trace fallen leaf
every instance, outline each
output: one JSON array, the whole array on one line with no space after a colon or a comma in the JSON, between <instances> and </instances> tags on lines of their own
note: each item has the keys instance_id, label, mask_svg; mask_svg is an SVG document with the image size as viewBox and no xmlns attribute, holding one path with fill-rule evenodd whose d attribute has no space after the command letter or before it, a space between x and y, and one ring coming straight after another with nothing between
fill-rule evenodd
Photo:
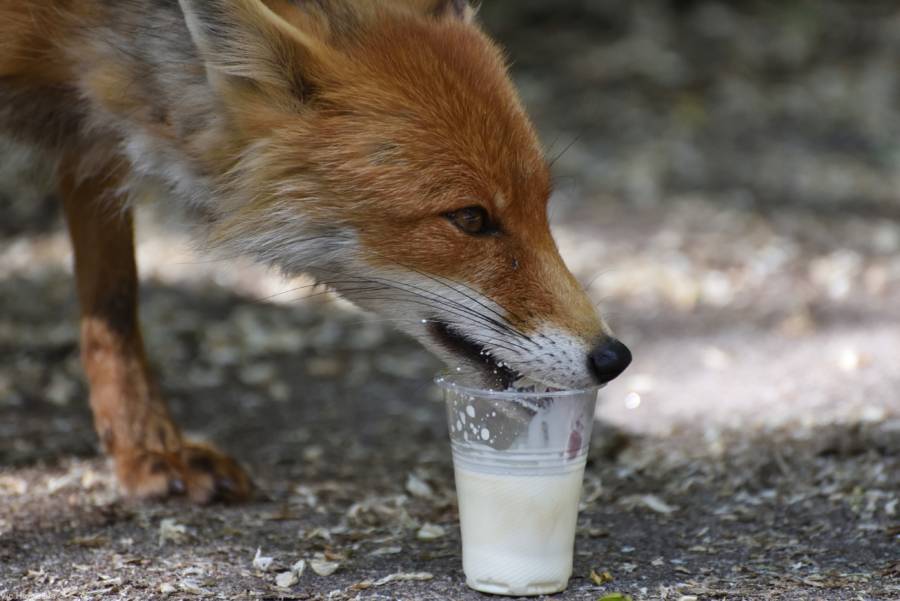
<instances>
[{"instance_id":1,"label":"fallen leaf","mask_svg":"<svg viewBox=\"0 0 900 601\"><path fill-rule=\"evenodd\" d=\"M293 570L285 572L281 573L276 576L276 586L280 588L289 588L293 586L299 582L299 577Z\"/></svg>"},{"instance_id":2,"label":"fallen leaf","mask_svg":"<svg viewBox=\"0 0 900 601\"><path fill-rule=\"evenodd\" d=\"M417 572L415 573L397 573L388 575L375 581L367 580L359 582L351 586L350 589L356 591L361 590L365 590L370 588L383 586L393 582L404 581L425 581L433 579L433 574L426 572Z\"/></svg>"},{"instance_id":3,"label":"fallen leaf","mask_svg":"<svg viewBox=\"0 0 900 601\"><path fill-rule=\"evenodd\" d=\"M434 577L431 573L425 572L419 572L415 573L397 573L388 575L377 580L373 583L373 586L378 587L394 582L401 581L425 581L430 580Z\"/></svg>"},{"instance_id":4,"label":"fallen leaf","mask_svg":"<svg viewBox=\"0 0 900 601\"><path fill-rule=\"evenodd\" d=\"M315 557L308 562L311 569L320 576L331 576L340 566L340 562L328 561L322 553L317 553Z\"/></svg>"},{"instance_id":5,"label":"fallen leaf","mask_svg":"<svg viewBox=\"0 0 900 601\"><path fill-rule=\"evenodd\" d=\"M613 576L607 571L599 572L599 574L596 570L592 569L590 573L590 578L593 583L598 586L603 585L613 580Z\"/></svg>"},{"instance_id":6,"label":"fallen leaf","mask_svg":"<svg viewBox=\"0 0 900 601\"><path fill-rule=\"evenodd\" d=\"M84 537L76 537L71 540L71 544L87 548L99 548L108 545L110 541L105 537L98 534Z\"/></svg>"},{"instance_id":7,"label":"fallen leaf","mask_svg":"<svg viewBox=\"0 0 900 601\"><path fill-rule=\"evenodd\" d=\"M70 487L80 480L81 475L80 471L75 473L69 473L58 477L50 478L47 482L46 487L49 494L54 494L65 488Z\"/></svg>"},{"instance_id":8,"label":"fallen leaf","mask_svg":"<svg viewBox=\"0 0 900 601\"><path fill-rule=\"evenodd\" d=\"M631 508L639 506L643 506L661 514L668 515L678 510L678 506L670 505L655 495L648 494L646 495L631 495L621 498L619 503Z\"/></svg>"},{"instance_id":9,"label":"fallen leaf","mask_svg":"<svg viewBox=\"0 0 900 601\"><path fill-rule=\"evenodd\" d=\"M307 563L306 560L301 559L292 566L291 570L297 574L298 578L302 576L305 571Z\"/></svg>"},{"instance_id":10,"label":"fallen leaf","mask_svg":"<svg viewBox=\"0 0 900 601\"><path fill-rule=\"evenodd\" d=\"M338 562L342 561L346 559L346 555L342 553L326 548L321 554L326 560L331 561Z\"/></svg>"},{"instance_id":11,"label":"fallen leaf","mask_svg":"<svg viewBox=\"0 0 900 601\"><path fill-rule=\"evenodd\" d=\"M273 557L262 556L260 547L258 548L252 562L252 566L256 569L263 572L267 571L271 566L274 560Z\"/></svg>"},{"instance_id":12,"label":"fallen leaf","mask_svg":"<svg viewBox=\"0 0 900 601\"><path fill-rule=\"evenodd\" d=\"M326 541L331 541L332 536L330 531L325 528L319 527L312 530L305 534L306 540L310 540L316 538L320 538Z\"/></svg>"},{"instance_id":13,"label":"fallen leaf","mask_svg":"<svg viewBox=\"0 0 900 601\"><path fill-rule=\"evenodd\" d=\"M596 601L634 601L630 595L626 595L622 593L616 592L612 592L601 597Z\"/></svg>"}]
</instances>

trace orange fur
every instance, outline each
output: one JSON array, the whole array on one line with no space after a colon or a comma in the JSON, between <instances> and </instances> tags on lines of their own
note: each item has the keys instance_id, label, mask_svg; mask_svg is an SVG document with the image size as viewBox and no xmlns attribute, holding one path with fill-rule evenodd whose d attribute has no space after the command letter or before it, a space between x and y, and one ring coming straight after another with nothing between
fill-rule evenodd
<instances>
[{"instance_id":1,"label":"orange fur","mask_svg":"<svg viewBox=\"0 0 900 601\"><path fill-rule=\"evenodd\" d=\"M533 128L508 77L502 53L474 22L472 9L462 0L141 0L24 0L0 4L0 128L61 158L60 184L73 242L82 316L82 350L97 430L116 462L119 479L127 491L139 497L185 492L198 502L248 496L250 482L232 459L183 440L155 386L144 356L138 323L129 194L145 182L161 183L174 201L196 216L199 232L214 244L239 249L289 273L309 272L365 308L390 314L406 330L448 361L463 361L485 370L508 368L554 385L581 386L615 377L631 358L611 337L581 288L564 265L550 232L546 209L551 187L549 169ZM474 210L485 227L468 233L454 221L460 210ZM619 355L603 350L613 341Z\"/></svg>"}]
</instances>

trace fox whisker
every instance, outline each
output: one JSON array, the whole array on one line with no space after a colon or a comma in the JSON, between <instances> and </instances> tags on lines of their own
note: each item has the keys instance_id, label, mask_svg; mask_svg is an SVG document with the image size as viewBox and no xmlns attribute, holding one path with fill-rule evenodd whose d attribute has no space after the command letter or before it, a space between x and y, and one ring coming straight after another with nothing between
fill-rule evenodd
<instances>
[{"instance_id":1,"label":"fox whisker","mask_svg":"<svg viewBox=\"0 0 900 601\"><path fill-rule=\"evenodd\" d=\"M481 295L474 288L460 281L442 276L435 276L396 261L391 261L403 269L407 269L416 273L448 288L475 302L501 319L508 322L506 317L481 301L474 295ZM506 307L498 303L501 309L519 322L526 321ZM471 291L471 295L453 286L447 284L447 281ZM515 330L521 337L528 338L525 334L517 330ZM372 251L368 251L372 254L379 254Z\"/></svg>"},{"instance_id":2,"label":"fox whisker","mask_svg":"<svg viewBox=\"0 0 900 601\"><path fill-rule=\"evenodd\" d=\"M447 310L442 303L449 303L458 310L453 313L459 314L460 311L476 318L495 332L508 334L530 340L527 336L512 326L507 319L495 311L499 319L483 314L473 308L454 300L443 297L434 292L413 284L384 277L361 276L342 280L321 280L321 283L337 286L343 284L366 283L378 283L440 303L438 309ZM444 285L449 288L454 288Z\"/></svg>"},{"instance_id":3,"label":"fox whisker","mask_svg":"<svg viewBox=\"0 0 900 601\"><path fill-rule=\"evenodd\" d=\"M362 294L355 297L367 300L404 302L446 312L447 308L443 306L434 299L429 299L426 297L420 297L421 300L412 299L395 296L373 296L367 293ZM521 351L528 352L530 349L509 339L489 338L490 344L498 348L503 348L512 352L517 352L508 345L516 346ZM479 326L484 326L471 317L454 311L449 311L464 320ZM353 292L353 289L345 290L345 294L350 297Z\"/></svg>"}]
</instances>

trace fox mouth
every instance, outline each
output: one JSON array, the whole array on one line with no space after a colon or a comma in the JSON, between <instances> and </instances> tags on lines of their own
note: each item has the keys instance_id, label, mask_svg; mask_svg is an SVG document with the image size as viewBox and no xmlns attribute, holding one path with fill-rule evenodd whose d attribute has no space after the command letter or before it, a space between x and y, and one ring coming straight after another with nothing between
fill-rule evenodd
<instances>
[{"instance_id":1,"label":"fox mouth","mask_svg":"<svg viewBox=\"0 0 900 601\"><path fill-rule=\"evenodd\" d=\"M477 370L487 386L501 390L508 388L522 376L504 363L498 361L487 347L453 329L450 325L439 320L428 320L428 329L434 340L448 352L463 359Z\"/></svg>"}]
</instances>

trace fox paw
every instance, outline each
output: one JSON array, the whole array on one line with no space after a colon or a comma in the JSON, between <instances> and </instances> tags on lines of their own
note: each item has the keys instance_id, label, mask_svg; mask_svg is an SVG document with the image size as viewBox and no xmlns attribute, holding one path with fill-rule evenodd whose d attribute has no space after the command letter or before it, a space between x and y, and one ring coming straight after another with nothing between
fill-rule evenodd
<instances>
[{"instance_id":1,"label":"fox paw","mask_svg":"<svg viewBox=\"0 0 900 601\"><path fill-rule=\"evenodd\" d=\"M210 446L185 442L178 452L162 453L143 451L117 454L115 458L117 475L120 483L129 496L141 499L161 499L174 496L186 496L191 502L203 505L215 502L239 502L249 499L253 491L253 483L235 460Z\"/></svg>"}]
</instances>

